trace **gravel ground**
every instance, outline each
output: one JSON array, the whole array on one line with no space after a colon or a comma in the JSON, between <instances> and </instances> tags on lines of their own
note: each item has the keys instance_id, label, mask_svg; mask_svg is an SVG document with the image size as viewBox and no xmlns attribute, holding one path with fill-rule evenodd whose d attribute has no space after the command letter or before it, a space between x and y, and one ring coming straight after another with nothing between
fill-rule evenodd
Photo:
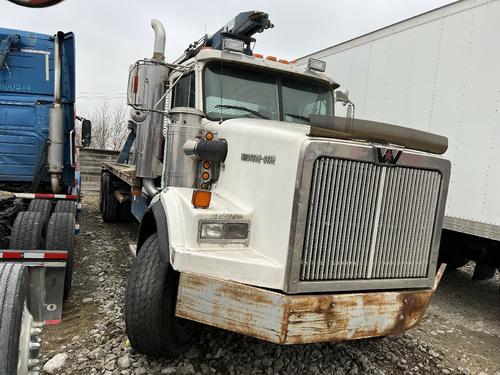
<instances>
[{"instance_id":1,"label":"gravel ground","mask_svg":"<svg viewBox=\"0 0 500 375\"><path fill-rule=\"evenodd\" d=\"M63 366L50 372L56 374L309 374L487 374L500 375L500 299L498 291L500 275L496 275L495 279L481 282L470 282L472 268L469 264L458 271L446 273L421 326L400 336L348 342L292 346L280 346L210 327L201 326L199 337L188 351L178 358L159 360L133 353L124 334L123 304L128 272L133 260L128 245L134 242L137 228L136 224L106 224L101 221L96 201L86 200L80 221L81 231L77 245L76 267L74 273L74 292L66 303L62 324L45 327L42 359L44 363L58 354L66 354L67 358Z\"/></svg>"}]
</instances>

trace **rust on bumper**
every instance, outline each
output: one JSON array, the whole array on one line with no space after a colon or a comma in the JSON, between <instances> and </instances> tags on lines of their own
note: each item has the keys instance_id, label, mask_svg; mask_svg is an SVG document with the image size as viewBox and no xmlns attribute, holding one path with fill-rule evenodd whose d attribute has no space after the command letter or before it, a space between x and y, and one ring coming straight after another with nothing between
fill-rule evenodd
<instances>
[{"instance_id":1,"label":"rust on bumper","mask_svg":"<svg viewBox=\"0 0 500 375\"><path fill-rule=\"evenodd\" d=\"M260 288L194 274L181 273L177 301L176 316L280 344L292 344L339 341L398 334L417 325L421 320L446 268L443 263L436 275L433 288L424 290L306 295L288 295Z\"/></svg>"}]
</instances>

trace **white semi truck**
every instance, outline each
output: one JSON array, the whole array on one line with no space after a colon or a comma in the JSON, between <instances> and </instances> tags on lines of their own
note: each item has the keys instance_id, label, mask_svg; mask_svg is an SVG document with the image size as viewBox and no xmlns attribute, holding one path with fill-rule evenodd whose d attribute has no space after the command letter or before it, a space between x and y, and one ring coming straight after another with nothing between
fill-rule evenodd
<instances>
[{"instance_id":1,"label":"white semi truck","mask_svg":"<svg viewBox=\"0 0 500 375\"><path fill-rule=\"evenodd\" d=\"M101 182L101 208L105 222L128 218L130 211L140 223L136 258L130 272L125 307L126 332L135 351L155 356L172 356L185 349L196 331L193 321L203 323L277 343L290 344L346 340L397 334L419 323L438 284L444 267L437 268L438 252L451 163L439 155L447 149L447 138L398 126L334 116L334 101L350 104L348 97L335 91L340 85L324 74L324 62L312 59L307 67L252 53L253 35L272 26L265 12L244 12L214 34L195 41L175 63L164 62L165 32L159 21L151 21L156 34L153 57L136 62L130 69L128 101L133 110L130 142L135 136L134 151L127 164L128 147L121 154L121 163L104 163Z\"/></svg>"},{"instance_id":2,"label":"white semi truck","mask_svg":"<svg viewBox=\"0 0 500 375\"><path fill-rule=\"evenodd\" d=\"M355 117L393 123L401 123L416 129L435 132L446 135L450 141L450 147L444 156L451 160L452 170L442 238L441 257L448 265L448 269L459 267L473 259L476 263L473 279L485 279L493 276L500 263L500 172L499 123L500 97L499 48L493 48L500 33L500 0L462 0L314 53L298 60L298 65L305 66L310 57L327 61L327 72L332 74L352 92L351 99L356 105ZM340 105L337 109L341 114L343 110Z\"/></svg>"}]
</instances>

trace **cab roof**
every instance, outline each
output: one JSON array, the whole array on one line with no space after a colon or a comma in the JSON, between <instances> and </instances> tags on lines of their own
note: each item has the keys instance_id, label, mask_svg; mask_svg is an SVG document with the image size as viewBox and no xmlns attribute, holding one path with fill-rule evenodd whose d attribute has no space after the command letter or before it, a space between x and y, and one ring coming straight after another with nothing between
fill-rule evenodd
<instances>
[{"instance_id":1,"label":"cab roof","mask_svg":"<svg viewBox=\"0 0 500 375\"><path fill-rule=\"evenodd\" d=\"M321 73L310 70L302 66L298 66L292 63L287 64L254 56L250 56L240 53L216 50L209 48L202 48L196 56L186 61L183 65L189 65L195 62L226 61L258 67L267 70L272 70L312 79L326 83L334 89L338 88L340 85L335 81L329 77Z\"/></svg>"}]
</instances>

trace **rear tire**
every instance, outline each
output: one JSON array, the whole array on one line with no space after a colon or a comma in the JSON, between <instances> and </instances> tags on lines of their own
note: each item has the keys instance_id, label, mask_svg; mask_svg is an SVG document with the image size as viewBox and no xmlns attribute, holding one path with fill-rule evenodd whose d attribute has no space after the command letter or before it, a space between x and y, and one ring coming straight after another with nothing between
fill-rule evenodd
<instances>
[{"instance_id":1,"label":"rear tire","mask_svg":"<svg viewBox=\"0 0 500 375\"><path fill-rule=\"evenodd\" d=\"M47 237L46 246L47 250L64 250L68 252L68 256L66 264L64 287L64 293L63 298L66 299L69 297L71 290L73 269L75 246L74 247L75 224L75 218L73 214L67 213L53 213L50 218L47 230Z\"/></svg>"},{"instance_id":2,"label":"rear tire","mask_svg":"<svg viewBox=\"0 0 500 375\"><path fill-rule=\"evenodd\" d=\"M76 203L72 201L68 200L61 200L57 202L55 206L54 213L68 213L74 215L76 218Z\"/></svg>"},{"instance_id":3,"label":"rear tire","mask_svg":"<svg viewBox=\"0 0 500 375\"><path fill-rule=\"evenodd\" d=\"M30 202L30 204L28 210L30 212L38 212L42 213L43 219L45 223L49 223L48 222L52 209L52 203L50 200L42 199L35 199Z\"/></svg>"},{"instance_id":4,"label":"rear tire","mask_svg":"<svg viewBox=\"0 0 500 375\"><path fill-rule=\"evenodd\" d=\"M103 185L104 187L104 183L103 174L105 173L102 173L100 179L100 183L99 198L100 196L99 203L99 209L101 213L103 212L104 208L104 193L103 195L104 190Z\"/></svg>"},{"instance_id":5,"label":"rear tire","mask_svg":"<svg viewBox=\"0 0 500 375\"><path fill-rule=\"evenodd\" d=\"M134 217L133 216L131 210L131 203L132 202L128 201L121 204L119 204L118 211L118 220L121 222L128 222L132 221Z\"/></svg>"},{"instance_id":6,"label":"rear tire","mask_svg":"<svg viewBox=\"0 0 500 375\"><path fill-rule=\"evenodd\" d=\"M33 212L27 211L25 212L20 212L16 218L13 226L9 248L11 249L24 250L39 250L43 248L44 241L43 234L46 223L45 218L41 212Z\"/></svg>"},{"instance_id":7,"label":"rear tire","mask_svg":"<svg viewBox=\"0 0 500 375\"><path fill-rule=\"evenodd\" d=\"M104 222L114 222L117 220L118 210L118 201L114 195L112 184L112 177L108 172L104 172L101 176L101 186L102 208L102 217Z\"/></svg>"},{"instance_id":8,"label":"rear tire","mask_svg":"<svg viewBox=\"0 0 500 375\"><path fill-rule=\"evenodd\" d=\"M451 271L455 270L466 265L469 261L466 256L466 252L467 244L464 240L461 234L457 233L453 231L443 230L441 237L439 257L438 263L447 263L446 271Z\"/></svg>"},{"instance_id":9,"label":"rear tire","mask_svg":"<svg viewBox=\"0 0 500 375\"><path fill-rule=\"evenodd\" d=\"M130 272L126 294L125 311L126 332L132 346L137 352L156 357L169 357L177 355L186 349L196 332L194 322L175 317L175 309L179 277L179 273L175 272L170 265L161 262L159 251L158 237L155 233L147 239L140 249Z\"/></svg>"},{"instance_id":10,"label":"rear tire","mask_svg":"<svg viewBox=\"0 0 500 375\"><path fill-rule=\"evenodd\" d=\"M20 369L20 373L28 373L28 368L26 355L30 354L23 351L20 359L20 344L29 340L31 334L30 329L22 331L23 313L25 304L27 300L28 276L28 271L23 265L12 263L4 263L0 265L0 349L0 375L9 375L18 373L18 362L24 358L23 365Z\"/></svg>"}]
</instances>

